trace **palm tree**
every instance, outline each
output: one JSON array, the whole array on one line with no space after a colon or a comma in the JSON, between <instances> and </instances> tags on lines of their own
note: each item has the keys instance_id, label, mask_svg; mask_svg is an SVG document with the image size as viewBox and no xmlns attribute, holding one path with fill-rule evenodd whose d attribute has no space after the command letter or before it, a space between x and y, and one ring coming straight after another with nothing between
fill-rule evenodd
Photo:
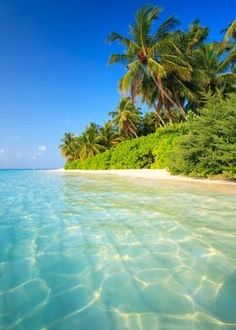
<instances>
[{"instance_id":1,"label":"palm tree","mask_svg":"<svg viewBox=\"0 0 236 330\"><path fill-rule=\"evenodd\" d=\"M162 126L156 112L152 111L150 112L146 112L143 117L142 122L139 129L139 135L147 135L153 133L161 126Z\"/></svg>"},{"instance_id":2,"label":"palm tree","mask_svg":"<svg viewBox=\"0 0 236 330\"><path fill-rule=\"evenodd\" d=\"M232 62L234 58L231 52L229 53L222 54L222 49L220 44L211 43L213 44L206 44L199 48L194 52L194 56L197 64L200 71L200 82L202 85L205 92L216 93L220 93L223 97L230 93L236 92L236 83L235 85L236 77L236 73L231 72L231 68ZM236 58L236 53L234 55Z\"/></svg>"},{"instance_id":3,"label":"palm tree","mask_svg":"<svg viewBox=\"0 0 236 330\"><path fill-rule=\"evenodd\" d=\"M170 17L152 34L153 24L157 19L161 11L159 7L153 6L146 6L137 11L135 22L131 27L130 32L131 38L124 37L115 32L111 33L108 38L109 42L120 41L124 48L124 54L112 54L109 63L122 63L126 65L128 70L121 81L120 87L123 93L129 91L133 100L139 94L141 85L146 76L151 77L155 84L158 94L158 108L166 107L171 121L171 108L176 107L184 117L185 113L181 104L177 104L164 83L164 79L170 74L174 74L184 81L190 81L192 69L187 61L186 57L176 45L171 36L170 31L176 26L177 22L173 16Z\"/></svg>"},{"instance_id":4,"label":"palm tree","mask_svg":"<svg viewBox=\"0 0 236 330\"><path fill-rule=\"evenodd\" d=\"M193 20L195 21L191 22L186 32L182 31L177 31L177 34L174 34L174 37L178 45L182 52L186 53L191 56L193 51L197 48L202 45L208 36L209 32L208 28L201 25L199 20Z\"/></svg>"},{"instance_id":5,"label":"palm tree","mask_svg":"<svg viewBox=\"0 0 236 330\"><path fill-rule=\"evenodd\" d=\"M138 125L141 123L141 118L140 109L136 108L132 101L130 97L129 97L122 99L118 105L118 106L115 111L108 113L112 116L112 120L115 125L117 125L120 134L127 138L134 137L138 137L137 134Z\"/></svg>"},{"instance_id":6,"label":"palm tree","mask_svg":"<svg viewBox=\"0 0 236 330\"><path fill-rule=\"evenodd\" d=\"M225 33L222 43L224 46L228 46L226 45L231 41L235 41L236 37L236 19L228 26L229 27L221 32L225 32ZM236 47L235 45L234 43L234 47Z\"/></svg>"},{"instance_id":7,"label":"palm tree","mask_svg":"<svg viewBox=\"0 0 236 330\"><path fill-rule=\"evenodd\" d=\"M201 77L199 68L196 62L194 55L194 51L203 45L207 37L209 32L207 27L202 26L198 20L194 20L189 26L187 31L183 31L179 30L173 33L171 37L173 41L181 51L182 53L186 55L186 59L190 65L192 69L191 80L184 80L174 73L170 73L166 78L164 83L171 94L172 98L174 98L177 104L181 104L181 105L185 110L192 109L192 110L198 106L202 97L201 95L203 91L201 84L200 77Z\"/></svg>"},{"instance_id":8,"label":"palm tree","mask_svg":"<svg viewBox=\"0 0 236 330\"><path fill-rule=\"evenodd\" d=\"M165 112L166 111L162 105L159 99L159 94L155 84L153 80L150 76L146 75L143 79L140 85L140 93L141 101L142 103L146 103L149 109L153 109L154 113L152 117L153 119L158 121L158 125L161 126L166 126L165 122L163 119L163 112Z\"/></svg>"},{"instance_id":9,"label":"palm tree","mask_svg":"<svg viewBox=\"0 0 236 330\"><path fill-rule=\"evenodd\" d=\"M69 160L73 160L77 158L77 155L79 147L79 143L78 139L74 133L68 132L70 133L65 133L63 138L61 140L62 143L60 144L59 148L61 152L62 155Z\"/></svg>"},{"instance_id":10,"label":"palm tree","mask_svg":"<svg viewBox=\"0 0 236 330\"><path fill-rule=\"evenodd\" d=\"M114 127L112 121L108 121L101 127L99 131L99 135L100 143L107 149L108 149L121 142L123 138L122 137L117 131Z\"/></svg>"},{"instance_id":11,"label":"palm tree","mask_svg":"<svg viewBox=\"0 0 236 330\"><path fill-rule=\"evenodd\" d=\"M105 151L106 148L101 144L100 138L98 134L98 127L95 123L90 123L88 127L85 130L80 136L79 138L80 144L79 153L79 157L82 161L104 151Z\"/></svg>"},{"instance_id":12,"label":"palm tree","mask_svg":"<svg viewBox=\"0 0 236 330\"><path fill-rule=\"evenodd\" d=\"M224 30L225 34L223 39L221 43L221 49L227 53L227 57L230 59L231 65L231 71L234 73L236 73L236 18L228 27L228 28Z\"/></svg>"},{"instance_id":13,"label":"palm tree","mask_svg":"<svg viewBox=\"0 0 236 330\"><path fill-rule=\"evenodd\" d=\"M168 90L169 94L178 106L179 104L179 109L183 109L186 111L194 105L195 109L198 104L201 96L200 93L204 91L199 84L198 75L198 70L193 55L193 51L202 45L208 35L208 28L201 26L199 21L195 20L189 26L189 28L186 32L179 30L169 34L169 37L176 46L181 52L181 53L186 55L186 60L191 66L193 70L191 76L191 80L184 80L175 72L169 72L163 80L162 78L164 89ZM144 77L141 84L141 93L142 101L146 102L149 108L153 108L155 112L155 116L163 127L165 124L165 117L171 117L171 121L179 117L175 110L179 110L177 106L173 107L168 99L164 105L161 99L160 100L158 91L153 83L153 80L148 77ZM185 117L185 113L182 111L182 117ZM171 113L170 111L170 107L172 107Z\"/></svg>"}]
</instances>

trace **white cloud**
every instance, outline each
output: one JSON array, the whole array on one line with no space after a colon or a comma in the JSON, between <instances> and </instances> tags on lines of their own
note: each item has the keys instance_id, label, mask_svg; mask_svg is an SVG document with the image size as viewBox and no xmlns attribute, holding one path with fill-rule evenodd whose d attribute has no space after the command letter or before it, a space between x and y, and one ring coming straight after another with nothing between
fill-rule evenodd
<instances>
[{"instance_id":1,"label":"white cloud","mask_svg":"<svg viewBox=\"0 0 236 330\"><path fill-rule=\"evenodd\" d=\"M0 148L0 157L3 157L5 154L5 149L4 148Z\"/></svg>"},{"instance_id":2,"label":"white cloud","mask_svg":"<svg viewBox=\"0 0 236 330\"><path fill-rule=\"evenodd\" d=\"M37 150L42 153L43 151L44 153L47 149L48 148L44 145L40 145L42 146L38 146Z\"/></svg>"},{"instance_id":3,"label":"white cloud","mask_svg":"<svg viewBox=\"0 0 236 330\"><path fill-rule=\"evenodd\" d=\"M34 161L35 160L39 157L45 156L44 155L47 150L47 149L46 145L41 145L37 147L36 151L32 154L31 153L31 157Z\"/></svg>"}]
</instances>

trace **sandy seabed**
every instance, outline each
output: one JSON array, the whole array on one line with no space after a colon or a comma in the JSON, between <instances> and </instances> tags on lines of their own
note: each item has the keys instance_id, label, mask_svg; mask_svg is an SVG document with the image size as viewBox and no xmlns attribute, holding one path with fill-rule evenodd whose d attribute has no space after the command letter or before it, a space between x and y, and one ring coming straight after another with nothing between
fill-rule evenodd
<instances>
[{"instance_id":1,"label":"sandy seabed","mask_svg":"<svg viewBox=\"0 0 236 330\"><path fill-rule=\"evenodd\" d=\"M54 172L61 172L71 174L71 173L76 174L76 173L80 174L84 174L107 175L116 175L120 176L127 177L141 178L162 180L171 181L180 181L185 182L202 183L211 184L230 185L236 187L236 182L221 180L201 179L197 179L189 177L176 175L171 175L167 170L161 169L130 169L98 170L66 170L63 168L52 170Z\"/></svg>"}]
</instances>

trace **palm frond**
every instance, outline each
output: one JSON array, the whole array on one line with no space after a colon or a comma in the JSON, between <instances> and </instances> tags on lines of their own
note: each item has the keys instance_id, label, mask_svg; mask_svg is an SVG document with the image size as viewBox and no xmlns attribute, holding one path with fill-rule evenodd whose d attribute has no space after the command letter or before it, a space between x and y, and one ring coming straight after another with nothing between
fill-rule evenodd
<instances>
[{"instance_id":1,"label":"palm frond","mask_svg":"<svg viewBox=\"0 0 236 330\"><path fill-rule=\"evenodd\" d=\"M155 60L151 58L149 58L148 61L147 66L148 70L153 77L155 77L157 76L161 78L166 76L166 72L163 66Z\"/></svg>"},{"instance_id":2,"label":"palm frond","mask_svg":"<svg viewBox=\"0 0 236 330\"><path fill-rule=\"evenodd\" d=\"M234 20L233 21L225 31L225 33L224 38L222 43L225 44L231 39L229 38L236 38L236 19Z\"/></svg>"},{"instance_id":3,"label":"palm frond","mask_svg":"<svg viewBox=\"0 0 236 330\"><path fill-rule=\"evenodd\" d=\"M132 46L135 47L135 42L132 40L128 38L123 36L120 34L116 32L112 32L108 35L107 40L110 43L116 42L114 41L119 41L123 46L128 47L128 48Z\"/></svg>"},{"instance_id":4,"label":"palm frond","mask_svg":"<svg viewBox=\"0 0 236 330\"><path fill-rule=\"evenodd\" d=\"M151 41L153 42L151 43L155 43L160 40L167 36L168 34L176 28L179 23L179 21L174 17L176 16L170 16L162 23L156 32L153 36Z\"/></svg>"},{"instance_id":5,"label":"palm frond","mask_svg":"<svg viewBox=\"0 0 236 330\"><path fill-rule=\"evenodd\" d=\"M112 54L109 59L109 64L113 64L120 63L126 65L128 65L130 62L135 60L135 57L131 55L121 54Z\"/></svg>"},{"instance_id":6,"label":"palm frond","mask_svg":"<svg viewBox=\"0 0 236 330\"><path fill-rule=\"evenodd\" d=\"M135 23L130 27L130 32L136 42L140 47L145 48L145 47L149 42L150 38L149 34L150 34L153 22L157 19L161 11L161 8L156 6L151 5L147 5L143 7L137 12L135 19Z\"/></svg>"},{"instance_id":7,"label":"palm frond","mask_svg":"<svg viewBox=\"0 0 236 330\"><path fill-rule=\"evenodd\" d=\"M136 81L138 81L140 76L140 71L141 73L142 69L138 60L136 60L128 65L128 71L122 78L120 82L120 89L122 93L125 93L129 91L132 87L134 83L136 84L135 80Z\"/></svg>"}]
</instances>

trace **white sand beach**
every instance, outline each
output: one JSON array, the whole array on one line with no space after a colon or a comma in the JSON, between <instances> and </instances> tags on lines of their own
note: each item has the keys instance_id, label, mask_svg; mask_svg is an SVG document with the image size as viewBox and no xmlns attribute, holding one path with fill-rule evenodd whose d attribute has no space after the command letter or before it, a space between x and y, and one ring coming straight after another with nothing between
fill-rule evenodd
<instances>
[{"instance_id":1,"label":"white sand beach","mask_svg":"<svg viewBox=\"0 0 236 330\"><path fill-rule=\"evenodd\" d=\"M83 174L116 175L127 177L134 177L139 178L154 179L172 181L180 181L187 182L204 183L213 184L228 185L232 185L236 187L236 182L222 180L200 179L193 178L184 176L172 175L165 169L129 169L97 170L66 170L63 168L59 168L61 169L56 169L51 171L57 172L61 172L71 174L71 173L75 174L77 173L82 175Z\"/></svg>"}]
</instances>

